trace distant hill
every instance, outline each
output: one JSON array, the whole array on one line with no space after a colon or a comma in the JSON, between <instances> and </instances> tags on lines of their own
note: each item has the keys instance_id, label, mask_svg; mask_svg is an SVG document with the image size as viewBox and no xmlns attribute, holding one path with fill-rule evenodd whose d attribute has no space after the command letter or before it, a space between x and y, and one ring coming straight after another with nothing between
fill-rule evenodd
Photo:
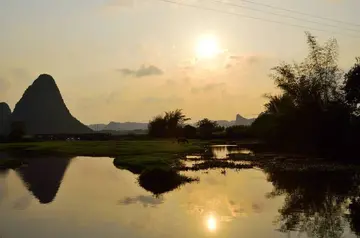
<instances>
[{"instance_id":1,"label":"distant hill","mask_svg":"<svg viewBox=\"0 0 360 238\"><path fill-rule=\"evenodd\" d=\"M103 133L107 133L113 135L144 135L148 133L148 131L146 130L103 130L99 132Z\"/></svg>"},{"instance_id":2,"label":"distant hill","mask_svg":"<svg viewBox=\"0 0 360 238\"><path fill-rule=\"evenodd\" d=\"M235 121L220 120L215 121L217 122L219 126L225 127L229 127L235 125Z\"/></svg>"},{"instance_id":3,"label":"distant hill","mask_svg":"<svg viewBox=\"0 0 360 238\"><path fill-rule=\"evenodd\" d=\"M3 102L1 102L0 105L0 136L3 135L8 135L10 131L11 111L11 110L7 103Z\"/></svg>"},{"instance_id":4,"label":"distant hill","mask_svg":"<svg viewBox=\"0 0 360 238\"><path fill-rule=\"evenodd\" d=\"M255 120L255 118L252 118L248 119L243 117L239 114L237 114L235 122L235 125L251 125Z\"/></svg>"},{"instance_id":5,"label":"distant hill","mask_svg":"<svg viewBox=\"0 0 360 238\"><path fill-rule=\"evenodd\" d=\"M236 125L251 125L255 119L255 118L248 119L243 117L239 114L236 115L236 119L235 121L219 120L216 121L219 125L224 127L228 127Z\"/></svg>"},{"instance_id":6,"label":"distant hill","mask_svg":"<svg viewBox=\"0 0 360 238\"><path fill-rule=\"evenodd\" d=\"M111 122L108 124L92 124L88 126L90 128L95 131L124 131L124 133L127 133L127 131L142 130L147 130L148 123L128 122ZM224 127L228 127L236 125L251 125L251 124L255 119L253 118L249 119L245 118L238 114L236 116L236 120L232 121L222 120L218 120L216 121L219 125Z\"/></svg>"},{"instance_id":7,"label":"distant hill","mask_svg":"<svg viewBox=\"0 0 360 238\"><path fill-rule=\"evenodd\" d=\"M148 123L144 123L130 122L123 122L125 123L117 122L111 122L103 129L106 130L143 130L147 129Z\"/></svg>"},{"instance_id":8,"label":"distant hill","mask_svg":"<svg viewBox=\"0 0 360 238\"><path fill-rule=\"evenodd\" d=\"M74 117L70 113L64 102L60 92L52 76L46 74L42 74L34 81L32 85L27 88L19 102L16 105L12 114L12 121L22 121L25 125L26 134L56 134L75 133L79 134L86 133L92 133L91 129L84 125Z\"/></svg>"},{"instance_id":9,"label":"distant hill","mask_svg":"<svg viewBox=\"0 0 360 238\"><path fill-rule=\"evenodd\" d=\"M89 128L95 131L100 131L104 130L104 129L106 126L106 124L92 124L87 126L89 127Z\"/></svg>"},{"instance_id":10,"label":"distant hill","mask_svg":"<svg viewBox=\"0 0 360 238\"><path fill-rule=\"evenodd\" d=\"M124 131L143 130L147 130L148 123L128 122L122 122L124 123L118 122L111 122L108 124L95 124L89 125L89 129L90 128L96 131Z\"/></svg>"}]
</instances>

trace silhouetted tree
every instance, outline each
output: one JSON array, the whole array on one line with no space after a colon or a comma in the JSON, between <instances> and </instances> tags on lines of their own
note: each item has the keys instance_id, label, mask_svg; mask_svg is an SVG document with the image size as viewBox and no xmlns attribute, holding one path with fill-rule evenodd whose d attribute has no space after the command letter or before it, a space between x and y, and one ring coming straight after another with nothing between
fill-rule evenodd
<instances>
[{"instance_id":1,"label":"silhouetted tree","mask_svg":"<svg viewBox=\"0 0 360 238\"><path fill-rule=\"evenodd\" d=\"M349 220L350 226L353 232L358 236L360 236L360 198L358 197L354 198L353 198L351 203L349 206Z\"/></svg>"},{"instance_id":2,"label":"silhouetted tree","mask_svg":"<svg viewBox=\"0 0 360 238\"><path fill-rule=\"evenodd\" d=\"M185 122L191 119L187 118L183 113L181 109L178 109L174 111L165 112L164 116L159 115L149 122L148 127L148 132L150 136L159 137L173 137L180 136L182 133L182 128Z\"/></svg>"},{"instance_id":3,"label":"silhouetted tree","mask_svg":"<svg viewBox=\"0 0 360 238\"><path fill-rule=\"evenodd\" d=\"M148 132L150 136L159 137L165 137L166 135L167 124L165 119L161 116L156 116L154 119L149 122L148 127Z\"/></svg>"},{"instance_id":4,"label":"silhouetted tree","mask_svg":"<svg viewBox=\"0 0 360 238\"><path fill-rule=\"evenodd\" d=\"M284 94L290 98L297 108L312 106L311 107L324 109L329 102L336 100L342 97L340 90L340 85L342 77L342 73L337 64L338 48L336 40L333 39L328 41L324 46L320 46L316 40L316 38L309 33L306 33L307 37L307 41L309 48L309 53L305 60L299 64L295 63L293 65L284 63L274 68L274 73L272 76L275 82L276 86L282 90Z\"/></svg>"},{"instance_id":5,"label":"silhouetted tree","mask_svg":"<svg viewBox=\"0 0 360 238\"><path fill-rule=\"evenodd\" d=\"M207 118L206 118L197 122L198 129L201 137L206 138L210 138L212 135L216 130L218 126L217 122L216 121L212 121Z\"/></svg>"},{"instance_id":6,"label":"silhouetted tree","mask_svg":"<svg viewBox=\"0 0 360 238\"><path fill-rule=\"evenodd\" d=\"M177 136L181 133L181 129L186 121L190 120L190 118L187 118L183 113L181 109L177 109L174 111L165 112L165 114L164 118L167 124L167 130L168 136L172 137Z\"/></svg>"},{"instance_id":7,"label":"silhouetted tree","mask_svg":"<svg viewBox=\"0 0 360 238\"><path fill-rule=\"evenodd\" d=\"M277 120L276 120L274 115L272 114L265 113L263 112L255 119L251 126L251 132L254 137L270 141L270 139L275 137L274 135L276 130L276 126Z\"/></svg>"},{"instance_id":8,"label":"silhouetted tree","mask_svg":"<svg viewBox=\"0 0 360 238\"><path fill-rule=\"evenodd\" d=\"M354 66L350 69L348 73L345 74L344 90L345 92L346 100L352 108L356 114L359 114L358 107L358 106L360 102L360 57L356 58L356 62Z\"/></svg>"},{"instance_id":9,"label":"silhouetted tree","mask_svg":"<svg viewBox=\"0 0 360 238\"><path fill-rule=\"evenodd\" d=\"M183 129L183 136L187 138L195 138L197 133L196 127L189 125L185 125Z\"/></svg>"},{"instance_id":10,"label":"silhouetted tree","mask_svg":"<svg viewBox=\"0 0 360 238\"><path fill-rule=\"evenodd\" d=\"M251 137L250 126L240 125L236 125L234 126L228 127L225 129L226 133L226 137L236 139L244 139L249 138Z\"/></svg>"},{"instance_id":11,"label":"silhouetted tree","mask_svg":"<svg viewBox=\"0 0 360 238\"><path fill-rule=\"evenodd\" d=\"M349 108L346 104L343 91L342 80L343 73L339 68L337 63L338 49L336 40L330 40L323 46L319 45L315 37L308 33L306 33L309 50L308 56L300 63L296 63L292 64L284 63L274 68L272 76L276 86L280 89L282 93L276 96L268 96L269 102L265 104L265 112L252 124L252 131L262 138L272 142L292 144L310 148L335 148L335 145L342 142L347 134L350 121L350 113Z\"/></svg>"},{"instance_id":12,"label":"silhouetted tree","mask_svg":"<svg viewBox=\"0 0 360 238\"><path fill-rule=\"evenodd\" d=\"M265 104L265 107L266 113L273 114L277 114L277 113L281 114L283 113L287 113L291 112L294 108L295 106L292 99L289 95L285 94L284 95L272 96L270 95L266 96L269 100L269 102Z\"/></svg>"}]
</instances>

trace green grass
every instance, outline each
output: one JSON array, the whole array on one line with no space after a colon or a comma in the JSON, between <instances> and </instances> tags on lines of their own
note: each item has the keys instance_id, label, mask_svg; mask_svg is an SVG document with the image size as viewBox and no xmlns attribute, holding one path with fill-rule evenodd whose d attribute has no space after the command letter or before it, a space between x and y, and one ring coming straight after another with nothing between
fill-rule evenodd
<instances>
[{"instance_id":1,"label":"green grass","mask_svg":"<svg viewBox=\"0 0 360 238\"><path fill-rule=\"evenodd\" d=\"M15 151L53 153L59 153L67 155L80 156L105 156L114 157L119 156L153 154L183 153L198 150L202 148L202 142L192 141L188 144L181 144L175 143L175 140L130 140L128 141L73 141L69 142L65 141L30 142L20 143L8 143L0 144L0 151Z\"/></svg>"},{"instance_id":2,"label":"green grass","mask_svg":"<svg viewBox=\"0 0 360 238\"><path fill-rule=\"evenodd\" d=\"M243 169L250 169L254 167L253 165L249 164L241 163L239 164L232 161L222 160L214 159L216 160L206 160L200 163L194 164L193 166L189 167L180 167L179 170L188 171L195 171L213 169L238 169L236 170Z\"/></svg>"},{"instance_id":3,"label":"green grass","mask_svg":"<svg viewBox=\"0 0 360 238\"><path fill-rule=\"evenodd\" d=\"M0 159L0 170L12 168L16 168L22 165L24 163L20 160L8 158L2 158L4 159Z\"/></svg>"},{"instance_id":4,"label":"green grass","mask_svg":"<svg viewBox=\"0 0 360 238\"><path fill-rule=\"evenodd\" d=\"M138 173L147 168L169 168L179 163L179 158L185 154L202 151L204 143L196 140L191 140L189 144L180 144L173 140L126 140L122 141L57 141L37 142L15 143L0 144L0 150L5 151L38 155L43 154L58 154L70 156L85 156L108 157L114 157L114 165L120 168L128 169Z\"/></svg>"}]
</instances>

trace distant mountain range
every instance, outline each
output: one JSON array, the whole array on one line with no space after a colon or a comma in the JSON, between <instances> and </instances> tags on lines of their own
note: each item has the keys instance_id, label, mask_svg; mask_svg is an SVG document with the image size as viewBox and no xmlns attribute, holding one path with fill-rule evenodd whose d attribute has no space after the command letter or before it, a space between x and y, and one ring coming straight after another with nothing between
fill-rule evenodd
<instances>
[{"instance_id":1,"label":"distant mountain range","mask_svg":"<svg viewBox=\"0 0 360 238\"><path fill-rule=\"evenodd\" d=\"M90 128L95 131L123 131L142 130L147 130L148 123L127 122L122 122L124 123L118 122L111 122L108 124L94 124L87 126Z\"/></svg>"},{"instance_id":2,"label":"distant mountain range","mask_svg":"<svg viewBox=\"0 0 360 238\"><path fill-rule=\"evenodd\" d=\"M95 131L124 131L143 130L147 130L148 123L128 122L111 122L108 124L94 124L88 125L88 127ZM238 114L236 116L236 120L232 121L222 120L217 120L217 123L221 126L227 127L237 125L251 125L251 124L255 119L253 118L249 119L245 118Z\"/></svg>"},{"instance_id":3,"label":"distant mountain range","mask_svg":"<svg viewBox=\"0 0 360 238\"><path fill-rule=\"evenodd\" d=\"M12 112L6 103L0 103L0 135L8 135L12 122L20 123L24 125L25 133L30 135L35 134L77 134L90 133L93 131L99 131L120 132L129 131L139 133L146 133L143 131L147 130L148 123L132 122L111 122L108 124L94 124L86 126L72 116L65 104L53 77L47 74L41 74L26 90ZM238 114L234 121L218 120L218 125L226 127L237 125L249 125L255 120L245 118Z\"/></svg>"}]
</instances>

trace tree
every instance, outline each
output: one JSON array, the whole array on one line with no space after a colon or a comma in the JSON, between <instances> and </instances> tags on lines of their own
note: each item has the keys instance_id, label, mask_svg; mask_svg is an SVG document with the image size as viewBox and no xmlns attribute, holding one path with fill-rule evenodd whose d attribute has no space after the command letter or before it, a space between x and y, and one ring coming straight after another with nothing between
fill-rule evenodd
<instances>
[{"instance_id":1,"label":"tree","mask_svg":"<svg viewBox=\"0 0 360 238\"><path fill-rule=\"evenodd\" d=\"M336 143L342 143L350 122L348 107L346 103L342 83L343 72L337 65L338 48L336 40L332 39L322 46L316 40L310 33L306 33L307 41L309 48L308 56L300 63L283 63L278 66L273 68L272 78L276 86L281 90L281 94L276 96L268 96L269 102L265 104L265 112L252 124L252 130L259 136L272 142L285 143L306 147L327 148L335 148Z\"/></svg>"},{"instance_id":2,"label":"tree","mask_svg":"<svg viewBox=\"0 0 360 238\"><path fill-rule=\"evenodd\" d=\"M284 63L272 69L275 72L271 75L276 85L283 93L287 97L289 97L296 107L312 107L324 109L329 102L342 98L341 89L342 72L337 65L338 49L336 40L332 39L327 42L324 46L319 45L315 37L308 33L306 33L308 46L309 46L309 53L303 62L291 64Z\"/></svg>"},{"instance_id":3,"label":"tree","mask_svg":"<svg viewBox=\"0 0 360 238\"><path fill-rule=\"evenodd\" d=\"M293 110L295 105L294 104L291 97L289 95L285 94L284 95L280 95L274 96L269 95L265 96L269 99L269 102L265 104L265 109L266 113L273 114L289 113L292 109Z\"/></svg>"},{"instance_id":4,"label":"tree","mask_svg":"<svg viewBox=\"0 0 360 238\"><path fill-rule=\"evenodd\" d=\"M245 139L251 137L250 130L250 126L240 125L236 125L234 126L228 127L225 129L226 133L226 137L231 138L241 139Z\"/></svg>"},{"instance_id":5,"label":"tree","mask_svg":"<svg viewBox=\"0 0 360 238\"><path fill-rule=\"evenodd\" d=\"M149 122L148 128L149 134L150 136L159 137L172 137L179 136L182 132L182 128L185 122L191 119L187 118L183 113L181 109L178 109L174 111L165 112L164 116L159 115Z\"/></svg>"},{"instance_id":6,"label":"tree","mask_svg":"<svg viewBox=\"0 0 360 238\"><path fill-rule=\"evenodd\" d=\"M273 142L272 140L275 138L278 140L281 139L276 135L278 131L278 123L277 116L273 114L267 113L261 113L255 120L251 125L250 129L252 135L258 138L266 141Z\"/></svg>"},{"instance_id":7,"label":"tree","mask_svg":"<svg viewBox=\"0 0 360 238\"><path fill-rule=\"evenodd\" d=\"M186 125L185 127L184 125L183 132L183 136L187 138L194 138L196 137L196 133L197 133L196 127L190 125Z\"/></svg>"},{"instance_id":8,"label":"tree","mask_svg":"<svg viewBox=\"0 0 360 238\"><path fill-rule=\"evenodd\" d=\"M167 126L167 130L168 136L172 137L174 136L178 136L178 135L181 130L181 129L186 121L190 120L190 118L187 118L183 113L181 109L177 109L174 111L165 112L164 120L166 121Z\"/></svg>"},{"instance_id":9,"label":"tree","mask_svg":"<svg viewBox=\"0 0 360 238\"><path fill-rule=\"evenodd\" d=\"M200 135L205 138L210 138L212 136L213 132L215 132L218 125L216 121L212 121L207 118L205 118L197 122L197 124L199 131Z\"/></svg>"},{"instance_id":10,"label":"tree","mask_svg":"<svg viewBox=\"0 0 360 238\"><path fill-rule=\"evenodd\" d=\"M157 116L152 120L149 122L148 127L148 132L150 136L157 137L165 137L166 135L167 124L165 119L161 116L159 116L161 115Z\"/></svg>"},{"instance_id":11,"label":"tree","mask_svg":"<svg viewBox=\"0 0 360 238\"><path fill-rule=\"evenodd\" d=\"M358 106L360 102L360 57L358 57L357 59L356 57L356 62L352 68L345 74L344 89L346 100L351 107L352 107L353 111L359 114L358 110L359 110Z\"/></svg>"}]
</instances>

